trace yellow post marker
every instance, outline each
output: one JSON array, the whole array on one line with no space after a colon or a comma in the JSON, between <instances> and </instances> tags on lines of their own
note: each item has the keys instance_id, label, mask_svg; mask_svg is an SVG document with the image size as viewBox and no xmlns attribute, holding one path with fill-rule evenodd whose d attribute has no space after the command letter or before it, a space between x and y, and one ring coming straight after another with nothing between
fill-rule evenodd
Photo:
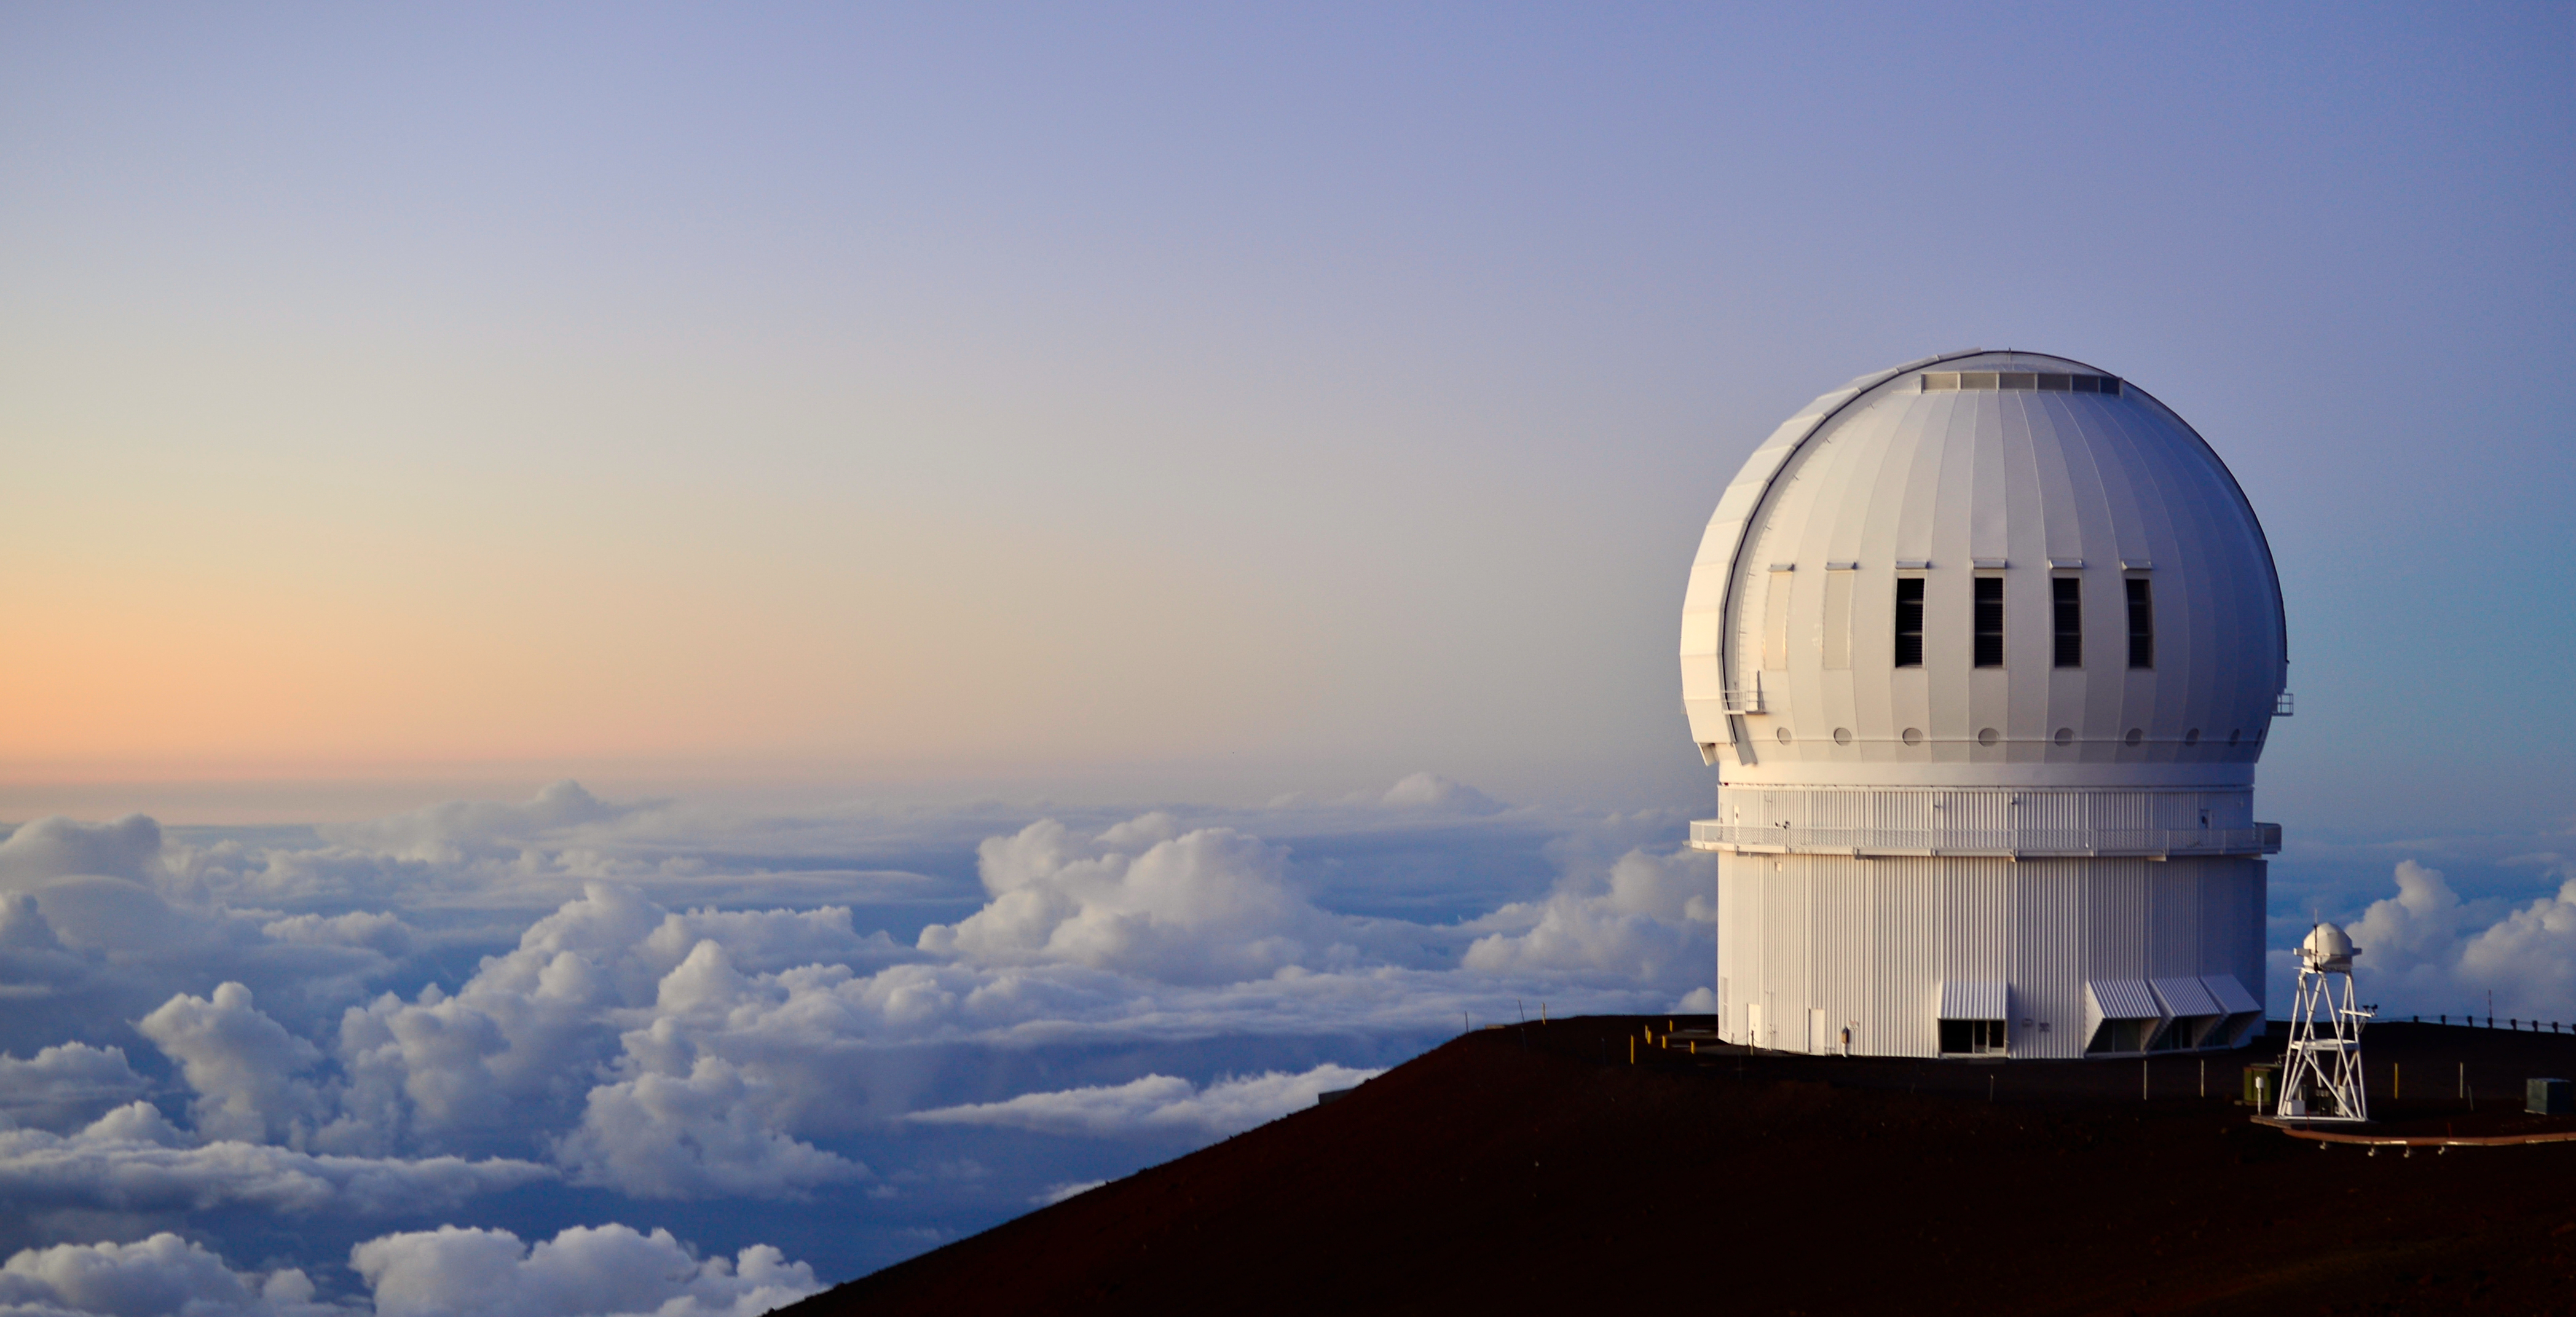
<instances>
[{"instance_id":1,"label":"yellow post marker","mask_svg":"<svg viewBox=\"0 0 2576 1317\"><path fill-rule=\"evenodd\" d=\"M1629 1039L1629 1057L1632 1067L1636 1062L1636 1039L1633 1037Z\"/></svg>"},{"instance_id":2,"label":"yellow post marker","mask_svg":"<svg viewBox=\"0 0 2576 1317\"><path fill-rule=\"evenodd\" d=\"M2392 1100L2402 1098L2402 1064L2392 1064Z\"/></svg>"}]
</instances>

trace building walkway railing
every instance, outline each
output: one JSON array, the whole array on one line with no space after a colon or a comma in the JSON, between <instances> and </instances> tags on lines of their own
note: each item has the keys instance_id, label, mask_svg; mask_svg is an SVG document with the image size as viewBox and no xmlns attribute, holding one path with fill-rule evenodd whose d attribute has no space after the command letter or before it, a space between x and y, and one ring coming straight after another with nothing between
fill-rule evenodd
<instances>
[{"instance_id":1,"label":"building walkway railing","mask_svg":"<svg viewBox=\"0 0 2576 1317\"><path fill-rule=\"evenodd\" d=\"M1756 853L1825 854L1864 857L1941 856L2028 858L2114 856L2211 856L2276 854L2281 849L2281 826L2259 822L2248 828L2151 829L2006 829L1986 830L1801 828L1729 824L1707 819L1691 823L1690 844L1696 849Z\"/></svg>"}]
</instances>

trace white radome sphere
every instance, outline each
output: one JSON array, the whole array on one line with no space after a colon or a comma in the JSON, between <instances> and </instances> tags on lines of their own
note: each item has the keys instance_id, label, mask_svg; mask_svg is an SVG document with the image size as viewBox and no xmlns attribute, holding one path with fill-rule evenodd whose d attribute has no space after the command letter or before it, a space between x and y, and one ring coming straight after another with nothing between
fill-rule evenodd
<instances>
[{"instance_id":1,"label":"white radome sphere","mask_svg":"<svg viewBox=\"0 0 2576 1317\"><path fill-rule=\"evenodd\" d=\"M2353 957L2360 954L2360 949L2354 946L2346 932L2336 925L2328 922L2319 922L2303 941L2300 948L2303 957L2313 965L2322 968L2348 968Z\"/></svg>"},{"instance_id":2,"label":"white radome sphere","mask_svg":"<svg viewBox=\"0 0 2576 1317\"><path fill-rule=\"evenodd\" d=\"M1728 785L2248 786L2286 680L2286 628L2276 571L2262 530L2240 487L2207 442L2170 410L2135 386L2082 363L2034 353L1980 351L1926 359L1858 379L1811 402L1754 451L1720 500L1693 566L1683 612L1680 651L1685 703L1694 739ZM2003 581L2002 663L1976 665L1976 580ZM1923 623L1919 666L1898 666L1899 580L1920 578ZM2077 581L2080 662L2062 666L2057 637L2059 579ZM2144 591L2151 620L2148 662L2131 662L2132 597Z\"/></svg>"}]
</instances>

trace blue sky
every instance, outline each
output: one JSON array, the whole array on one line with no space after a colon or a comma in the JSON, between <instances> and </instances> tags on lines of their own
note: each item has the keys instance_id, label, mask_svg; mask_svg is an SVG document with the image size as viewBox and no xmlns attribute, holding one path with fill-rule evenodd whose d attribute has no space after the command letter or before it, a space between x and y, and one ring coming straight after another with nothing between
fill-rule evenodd
<instances>
[{"instance_id":1,"label":"blue sky","mask_svg":"<svg viewBox=\"0 0 2576 1317\"><path fill-rule=\"evenodd\" d=\"M364 816L355 783L441 783L518 794L568 772L602 788L804 787L1232 798L1373 784L1425 766L1522 797L1682 804L1708 787L1676 717L1675 598L1698 527L1745 450L1806 398L1868 369L1963 345L2041 347L2136 378L2204 430L2241 476L2282 560L2302 718L2266 763L2267 801L2305 827L2415 826L2472 812L2514 829L2565 819L2568 643L2568 428L2551 401L2568 333L2569 20L2563 7L1664 9L874 10L16 10L0 99L0 157L25 184L0 205L12 481L6 562L25 624L1 652L17 696L0 813L156 808L175 820Z\"/></svg>"},{"instance_id":2,"label":"blue sky","mask_svg":"<svg viewBox=\"0 0 2576 1317\"><path fill-rule=\"evenodd\" d=\"M1098 8L18 6L0 22L0 579L0 819L28 822L0 851L0 945L14 1082L0 1169L154 1164L170 1177L340 1155L403 1187L375 1209L29 1189L0 1236L34 1263L185 1277L243 1313L489 1306L585 1259L653 1274L689 1248L694 1310L746 1312L1200 1142L1523 998L1649 1010L1687 1002L1708 960L1679 827L1715 786L1682 724L1674 650L1686 563L1718 493L1754 444L1807 399L1869 369L1964 346L2037 348L2142 384L2206 434L2244 485L2280 561L2299 714L2271 737L2257 807L2288 832L2273 874L2276 933L2323 909L2380 938L2393 1009L2435 1012L2508 979L2529 1011L2576 1015L2576 694L2576 440L2568 415L2576 16L2538 5ZM614 907L679 942L584 945L594 987L554 1015L511 958ZM516 1047L562 1042L561 1066L508 1075L369 1034L433 1021ZM727 1133L720 1165L657 1169L620 1153L690 1120ZM816 1113L843 1064L915 1076L855 1124ZM476 1122L497 1093L542 1115L510 1138ZM0 1298L80 1310L53 1280Z\"/></svg>"}]
</instances>

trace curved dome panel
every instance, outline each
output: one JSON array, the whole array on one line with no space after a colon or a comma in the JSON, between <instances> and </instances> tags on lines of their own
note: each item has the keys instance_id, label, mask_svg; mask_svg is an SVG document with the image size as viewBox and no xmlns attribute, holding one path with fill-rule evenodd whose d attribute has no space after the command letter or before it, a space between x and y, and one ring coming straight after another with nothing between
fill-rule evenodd
<instances>
[{"instance_id":1,"label":"curved dome panel","mask_svg":"<svg viewBox=\"0 0 2576 1317\"><path fill-rule=\"evenodd\" d=\"M2286 676L2286 640L2277 576L2259 524L2231 474L2195 431L2150 396L2085 364L2039 354L1978 352L1924 360L1862 378L1811 403L1758 447L1719 502L1693 570L1681 627L1684 694L1694 738L1730 784L2247 785Z\"/></svg>"}]
</instances>

